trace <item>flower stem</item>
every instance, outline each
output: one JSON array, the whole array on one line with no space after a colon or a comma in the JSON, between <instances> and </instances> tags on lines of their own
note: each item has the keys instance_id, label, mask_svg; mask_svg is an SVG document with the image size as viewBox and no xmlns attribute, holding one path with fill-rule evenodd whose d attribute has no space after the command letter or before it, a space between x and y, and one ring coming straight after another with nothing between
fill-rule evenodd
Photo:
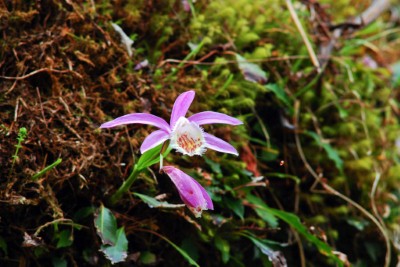
<instances>
[{"instance_id":1,"label":"flower stem","mask_svg":"<svg viewBox=\"0 0 400 267\"><path fill-rule=\"evenodd\" d=\"M110 200L110 204L113 205L114 205L120 200L124 193L125 193L129 190L133 183L136 179L141 170L135 165L130 175L129 176L115 193L111 196Z\"/></svg>"}]
</instances>

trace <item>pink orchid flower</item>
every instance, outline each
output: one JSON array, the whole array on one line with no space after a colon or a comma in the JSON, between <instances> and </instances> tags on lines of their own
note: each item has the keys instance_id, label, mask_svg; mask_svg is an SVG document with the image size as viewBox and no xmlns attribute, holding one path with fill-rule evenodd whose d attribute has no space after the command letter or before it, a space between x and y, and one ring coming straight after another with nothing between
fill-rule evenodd
<instances>
[{"instance_id":1,"label":"pink orchid flower","mask_svg":"<svg viewBox=\"0 0 400 267\"><path fill-rule=\"evenodd\" d=\"M122 116L101 125L100 128L111 128L116 126L135 123L142 124L146 124L158 127L160 129L151 133L143 142L140 149L142 154L148 150L170 139L170 146L182 154L191 156L196 155L201 155L205 152L207 148L226 153L238 155L237 151L233 146L221 139L207 133L205 133L201 125L217 123L222 123L232 125L239 125L243 123L240 120L221 113L210 111L206 111L195 114L187 118L185 116L195 96L195 92L192 90L178 96L173 107L169 124L163 119L154 115L145 113L134 113Z\"/></svg>"},{"instance_id":2,"label":"pink orchid flower","mask_svg":"<svg viewBox=\"0 0 400 267\"><path fill-rule=\"evenodd\" d=\"M197 217L201 217L201 215L203 210L212 210L214 209L212 201L210 197L206 191L195 179L176 168L171 166L166 166L161 169L171 178L171 179L177 188L181 198L186 205L193 213Z\"/></svg>"}]
</instances>

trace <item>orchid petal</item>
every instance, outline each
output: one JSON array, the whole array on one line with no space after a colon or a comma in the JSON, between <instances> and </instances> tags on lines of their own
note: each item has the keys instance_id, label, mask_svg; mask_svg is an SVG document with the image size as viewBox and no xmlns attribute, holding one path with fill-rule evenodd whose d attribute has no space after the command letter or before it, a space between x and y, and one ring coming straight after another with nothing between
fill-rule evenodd
<instances>
[{"instance_id":1,"label":"orchid petal","mask_svg":"<svg viewBox=\"0 0 400 267\"><path fill-rule=\"evenodd\" d=\"M173 128L178 119L185 116L195 96L195 92L193 90L186 92L179 95L174 104L173 107L170 120L170 124L171 128Z\"/></svg>"},{"instance_id":2,"label":"orchid petal","mask_svg":"<svg viewBox=\"0 0 400 267\"><path fill-rule=\"evenodd\" d=\"M151 134L146 137L142 144L140 148L140 150L142 154L146 152L146 151L155 147L160 144L169 139L169 133L168 133L163 130L158 130L151 133Z\"/></svg>"},{"instance_id":3,"label":"orchid petal","mask_svg":"<svg viewBox=\"0 0 400 267\"><path fill-rule=\"evenodd\" d=\"M213 209L213 205L211 199L205 189L194 179L180 170L174 167L170 166L164 166L163 170L171 179L177 188L181 198L190 210L194 213L196 217L200 217L202 210Z\"/></svg>"},{"instance_id":4,"label":"orchid petal","mask_svg":"<svg viewBox=\"0 0 400 267\"><path fill-rule=\"evenodd\" d=\"M203 196L206 201L207 207L207 209L212 210L214 210L213 202L212 201L206 190L194 179L192 178L195 183L197 184L200 189Z\"/></svg>"},{"instance_id":5,"label":"orchid petal","mask_svg":"<svg viewBox=\"0 0 400 267\"><path fill-rule=\"evenodd\" d=\"M132 113L134 114L130 114L119 117L111 121L104 123L99 127L102 128L110 128L121 125L138 123L139 124L146 124L150 125L155 126L169 133L171 131L170 127L167 122L163 119L154 115L145 113Z\"/></svg>"},{"instance_id":6,"label":"orchid petal","mask_svg":"<svg viewBox=\"0 0 400 267\"><path fill-rule=\"evenodd\" d=\"M222 113L215 112L211 111L203 111L205 112L200 112L189 117L188 119L189 121L197 123L199 125L209 124L218 123L233 125L237 125L244 124L239 120L235 118Z\"/></svg>"},{"instance_id":7,"label":"orchid petal","mask_svg":"<svg viewBox=\"0 0 400 267\"><path fill-rule=\"evenodd\" d=\"M237 151L233 146L221 139L207 133L204 133L204 137L206 141L206 147L220 152L233 154L237 156L238 156L238 152Z\"/></svg>"}]
</instances>

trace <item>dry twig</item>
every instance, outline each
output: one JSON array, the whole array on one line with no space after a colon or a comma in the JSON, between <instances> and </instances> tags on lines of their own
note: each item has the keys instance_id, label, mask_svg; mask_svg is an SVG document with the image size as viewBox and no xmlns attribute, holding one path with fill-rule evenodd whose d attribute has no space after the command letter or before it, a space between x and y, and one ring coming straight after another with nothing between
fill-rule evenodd
<instances>
[{"instance_id":1,"label":"dry twig","mask_svg":"<svg viewBox=\"0 0 400 267\"><path fill-rule=\"evenodd\" d=\"M306 47L310 57L313 64L316 68L319 74L320 71L321 73L321 68L320 63L315 53L302 25L292 4L291 0L286 0L286 4L294 22L295 22L297 28L301 36Z\"/></svg>"}]
</instances>

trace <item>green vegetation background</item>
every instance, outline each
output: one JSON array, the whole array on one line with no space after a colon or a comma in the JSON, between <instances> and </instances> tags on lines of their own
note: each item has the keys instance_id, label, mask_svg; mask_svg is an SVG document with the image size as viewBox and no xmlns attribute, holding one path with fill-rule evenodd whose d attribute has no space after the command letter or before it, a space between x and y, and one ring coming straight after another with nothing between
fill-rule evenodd
<instances>
[{"instance_id":1,"label":"green vegetation background","mask_svg":"<svg viewBox=\"0 0 400 267\"><path fill-rule=\"evenodd\" d=\"M106 215L113 228L122 227L127 243L118 248L128 256L123 266L284 266L363 266L398 266L400 245L400 33L399 6L395 3L368 26L345 24L368 7L369 1L354 0L285 2L272 0L168 1L127 0L109 1L17 1L0 0L0 266L110 266L110 261L103 255L104 236L99 236L98 215ZM245 124L239 127L214 126L206 129L232 143L239 151L239 157L208 151L204 157L184 157L171 153L168 159L175 162L208 189L216 208L196 220L186 208L151 207L155 197L165 193L164 200L178 205L181 200L167 177L158 173L157 167L142 174L126 197L108 213L101 207L126 178L139 154L139 146L151 128L134 125L104 132L97 129L100 124L121 115L134 112L149 112L167 118L176 95L191 89L196 90L196 99L189 112L215 110L240 118ZM335 25L344 29L328 57L319 57L324 66L319 72L289 10L292 5L315 54L331 40ZM131 57L111 23L117 23L134 42Z\"/></svg>"}]
</instances>

